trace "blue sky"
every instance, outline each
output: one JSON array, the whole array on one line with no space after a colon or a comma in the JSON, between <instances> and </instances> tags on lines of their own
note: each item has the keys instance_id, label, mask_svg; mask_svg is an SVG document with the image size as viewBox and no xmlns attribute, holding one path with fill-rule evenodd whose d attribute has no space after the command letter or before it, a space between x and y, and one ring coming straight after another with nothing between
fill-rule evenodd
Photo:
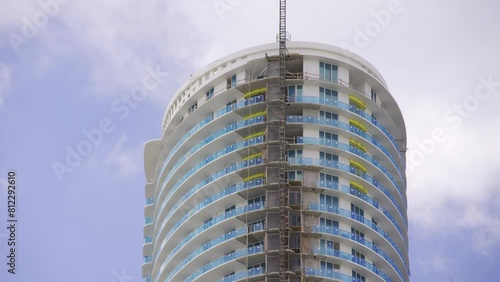
<instances>
[{"instance_id":1,"label":"blue sky","mask_svg":"<svg viewBox=\"0 0 500 282\"><path fill-rule=\"evenodd\" d=\"M62 281L87 282L140 281L142 260L144 189L143 146L146 141L160 137L162 118L171 96L191 74L218 58L244 48L275 41L278 1L260 0L182 0L121 1L23 0L2 2L0 17L0 223L6 225L6 180L9 169L17 170L18 244L16 275L6 273L7 229L0 228L0 281ZM500 101L500 41L498 37L500 4L495 1L441 0L308 1L289 0L289 29L293 40L311 41L344 46L366 58L383 74L405 117L408 134L410 246L412 281L450 282L467 281L493 281L500 263L500 160L498 152L500 115L497 106ZM72 150L84 152L79 160L68 156ZM146 79L150 87L142 88Z\"/></svg>"}]
</instances>

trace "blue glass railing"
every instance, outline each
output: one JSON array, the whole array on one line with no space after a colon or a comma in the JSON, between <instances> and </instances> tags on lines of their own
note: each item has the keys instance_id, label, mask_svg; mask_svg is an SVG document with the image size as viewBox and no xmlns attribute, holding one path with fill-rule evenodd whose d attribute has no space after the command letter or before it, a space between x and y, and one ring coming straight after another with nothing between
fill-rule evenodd
<instances>
[{"instance_id":1,"label":"blue glass railing","mask_svg":"<svg viewBox=\"0 0 500 282\"><path fill-rule=\"evenodd\" d=\"M264 122L264 116L259 116L250 119L244 120L231 124L220 130L203 139L189 150L181 157L176 161L176 163L172 169L170 169L168 174L162 183L161 188L160 194L162 192L163 188L168 181L174 174L181 165L192 155L197 152L205 146L220 137L229 133L245 127Z\"/></svg>"},{"instance_id":2,"label":"blue glass railing","mask_svg":"<svg viewBox=\"0 0 500 282\"><path fill-rule=\"evenodd\" d=\"M296 165L311 165L332 168L349 173L356 175L360 177L373 185L383 191L385 190L389 192L389 190L381 184L376 181L372 176L358 169L346 164L341 163L337 161L332 161L310 158L289 158L288 160L289 164ZM406 201L404 201L400 191L396 190L399 194L401 200L404 205ZM392 197L391 193L385 193L387 195Z\"/></svg>"},{"instance_id":3,"label":"blue glass railing","mask_svg":"<svg viewBox=\"0 0 500 282\"><path fill-rule=\"evenodd\" d=\"M157 237L159 233L163 228L171 217L184 202L195 193L205 187L209 184L225 176L235 172L239 170L258 165L262 164L263 160L261 156L256 158L250 159L239 163L233 164L220 170L213 174L205 178L194 186L179 199L173 206L174 207L169 208L169 212L166 216L162 223L157 235ZM213 201L217 199L218 195L214 195L206 199ZM162 205L160 211L162 210L166 204L166 200Z\"/></svg>"},{"instance_id":4,"label":"blue glass railing","mask_svg":"<svg viewBox=\"0 0 500 282\"><path fill-rule=\"evenodd\" d=\"M375 231L388 241L398 254L403 262L407 265L403 255L400 249L390 235L381 228L375 224L371 221L358 214L354 213L349 210L344 209L333 206L329 206L318 204L310 204L309 206L310 210L315 211L319 211L327 213L335 214L355 220L363 224L371 229Z\"/></svg>"},{"instance_id":5,"label":"blue glass railing","mask_svg":"<svg viewBox=\"0 0 500 282\"><path fill-rule=\"evenodd\" d=\"M255 268L251 268L246 271L243 271L230 275L215 281L218 282L232 282L247 278L253 277L254 276L261 275L265 274L265 270L264 267L259 267Z\"/></svg>"},{"instance_id":6,"label":"blue glass railing","mask_svg":"<svg viewBox=\"0 0 500 282\"><path fill-rule=\"evenodd\" d=\"M152 241L152 237L151 236L148 236L144 237L144 240L145 244L151 243Z\"/></svg>"},{"instance_id":7,"label":"blue glass railing","mask_svg":"<svg viewBox=\"0 0 500 282\"><path fill-rule=\"evenodd\" d=\"M146 199L146 205L152 205L154 202L154 198L150 198Z\"/></svg>"},{"instance_id":8,"label":"blue glass railing","mask_svg":"<svg viewBox=\"0 0 500 282\"><path fill-rule=\"evenodd\" d=\"M378 208L379 204L367 195L354 188L342 185L339 189L337 182L327 181L323 181L319 180L318 185L319 187L332 189L344 191L345 192L358 197ZM402 210L392 194L386 189L383 186L379 187L375 186L388 197L397 210L406 228L408 227L407 221ZM396 222L392 216L390 216L391 221L397 226L400 226Z\"/></svg>"},{"instance_id":9,"label":"blue glass railing","mask_svg":"<svg viewBox=\"0 0 500 282\"><path fill-rule=\"evenodd\" d=\"M262 203L254 203L222 214L215 218L203 224L193 231L186 237L182 240L173 248L165 261L164 266L165 266L167 261L180 249L188 242L202 232L219 222L226 219L248 212L264 208ZM260 178L230 186L226 189L220 193L220 197L226 196L232 194L249 189L254 187L263 185L264 179ZM159 255L163 249L168 240L172 235L189 217L194 215L189 212L185 214L189 216L187 217L185 216L174 225L163 240L160 247L155 255L155 260L157 260Z\"/></svg>"},{"instance_id":10,"label":"blue glass railing","mask_svg":"<svg viewBox=\"0 0 500 282\"><path fill-rule=\"evenodd\" d=\"M213 161L240 149L264 143L264 136L254 138L238 142L227 147L207 157L195 165L182 176L173 186L169 191L165 199L169 199L172 194L190 177L197 171ZM163 209L168 201L164 201L157 214L162 214ZM165 189L166 185L162 185L161 190Z\"/></svg>"},{"instance_id":11,"label":"blue glass railing","mask_svg":"<svg viewBox=\"0 0 500 282\"><path fill-rule=\"evenodd\" d=\"M144 263L148 263L152 261L152 256L145 256L144 259Z\"/></svg>"},{"instance_id":12,"label":"blue glass railing","mask_svg":"<svg viewBox=\"0 0 500 282\"><path fill-rule=\"evenodd\" d=\"M392 282L392 279L386 274L378 268L371 263L361 258L355 256L349 253L336 250L332 248L327 248L322 247L318 248L315 248L313 251L314 254L318 254L333 257L335 257L355 263L371 271L383 278L387 282Z\"/></svg>"},{"instance_id":13,"label":"blue glass railing","mask_svg":"<svg viewBox=\"0 0 500 282\"><path fill-rule=\"evenodd\" d=\"M335 120L331 119L322 118L307 116L287 116L287 123L297 123L318 124L325 125L342 129L350 132L362 137L374 145L382 151L391 161L399 171L400 169L395 160L387 149L378 141L370 135L354 126ZM403 162L401 158L400 160L401 164Z\"/></svg>"},{"instance_id":14,"label":"blue glass railing","mask_svg":"<svg viewBox=\"0 0 500 282\"><path fill-rule=\"evenodd\" d=\"M152 278L150 274L149 276L147 276L143 277L143 282L152 282Z\"/></svg>"},{"instance_id":15,"label":"blue glass railing","mask_svg":"<svg viewBox=\"0 0 500 282\"><path fill-rule=\"evenodd\" d=\"M399 153L399 150L395 140L387 129L379 122L374 117L355 106L350 104L339 101L336 99L332 99L310 96L295 96L294 101L300 103L307 103L324 105L333 106L354 113L368 121L374 125L379 129L387 136L394 146L399 155L400 159L402 157Z\"/></svg>"},{"instance_id":16,"label":"blue glass railing","mask_svg":"<svg viewBox=\"0 0 500 282\"><path fill-rule=\"evenodd\" d=\"M364 282L360 280L346 274L341 273L330 269L324 269L306 268L306 275L310 276L314 276L328 278L339 280L345 282Z\"/></svg>"},{"instance_id":17,"label":"blue glass railing","mask_svg":"<svg viewBox=\"0 0 500 282\"><path fill-rule=\"evenodd\" d=\"M206 243L201 247L197 249L184 258L170 273L167 277L166 281L171 281L171 278L174 276L184 267L190 262L197 257L210 249L236 237L247 234L247 228L243 227L236 230L233 230L218 237ZM165 261L162 265L167 265L171 259L173 255L169 255ZM248 248L249 252L254 251L254 248ZM175 252L173 250L171 254ZM262 252L262 250L259 251Z\"/></svg>"},{"instance_id":18,"label":"blue glass railing","mask_svg":"<svg viewBox=\"0 0 500 282\"><path fill-rule=\"evenodd\" d=\"M203 274L225 263L236 260L236 259L244 257L248 255L248 249L242 249L244 250L239 250L234 252L234 253L227 254L205 265L197 270L192 274L183 281L185 282L190 282L194 280Z\"/></svg>"},{"instance_id":19,"label":"blue glass railing","mask_svg":"<svg viewBox=\"0 0 500 282\"><path fill-rule=\"evenodd\" d=\"M403 277L404 277L399 268L391 257L385 252L372 242L362 237L348 231L333 227L316 225L312 227L314 232L322 233L339 236L349 239L363 245L372 250L378 254L386 260L396 271L400 277L404 280ZM403 263L407 269L407 263L403 259Z\"/></svg>"},{"instance_id":20,"label":"blue glass railing","mask_svg":"<svg viewBox=\"0 0 500 282\"><path fill-rule=\"evenodd\" d=\"M153 223L153 217L152 216L150 217L145 218L145 224L149 224Z\"/></svg>"},{"instance_id":21,"label":"blue glass railing","mask_svg":"<svg viewBox=\"0 0 500 282\"><path fill-rule=\"evenodd\" d=\"M216 111L213 115L209 115L196 125L189 130L176 144L172 149L163 164L157 177L157 182L163 173L166 166L171 158L175 153L180 146L190 137L196 132L212 121L220 117L237 109L245 107L251 105L264 102L264 95L260 95L247 99L243 100L233 105L222 108Z\"/></svg>"},{"instance_id":22,"label":"blue glass railing","mask_svg":"<svg viewBox=\"0 0 500 282\"><path fill-rule=\"evenodd\" d=\"M352 195L363 200L377 209L379 209L379 203L372 198L366 194L361 193L360 191L354 188L344 185L340 185L336 182L327 181L323 181L319 180L317 186L322 188L331 189L344 192L344 193ZM383 212L391 221L400 234L403 234L403 232L398 224L390 213L383 207L382 208ZM404 217L400 214L401 218L402 218L404 223L406 224ZM405 237L402 237L402 239L406 242Z\"/></svg>"},{"instance_id":23,"label":"blue glass railing","mask_svg":"<svg viewBox=\"0 0 500 282\"><path fill-rule=\"evenodd\" d=\"M300 137L296 137L296 142L300 144L320 145L323 146L341 149L341 150L352 153L364 159L375 166L383 172L396 187L398 187L397 181L387 169L374 158L370 155L353 146L333 140L321 138L307 137L302 137L298 136ZM401 183L404 183L404 179L400 178Z\"/></svg>"}]
</instances>

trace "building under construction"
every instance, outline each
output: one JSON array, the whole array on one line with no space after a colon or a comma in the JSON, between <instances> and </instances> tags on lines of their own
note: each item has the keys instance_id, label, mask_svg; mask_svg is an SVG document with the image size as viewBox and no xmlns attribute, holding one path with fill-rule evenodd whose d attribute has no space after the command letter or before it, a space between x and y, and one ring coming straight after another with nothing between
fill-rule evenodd
<instances>
[{"instance_id":1,"label":"building under construction","mask_svg":"<svg viewBox=\"0 0 500 282\"><path fill-rule=\"evenodd\" d=\"M314 281L409 281L408 238L405 162L406 136L404 121L400 110L379 72L361 57L332 46L307 42L289 42L286 34L285 1L280 1L280 29L276 43L250 48L218 60L190 78L173 97L165 113L162 138L147 143L145 150L146 194L143 281L220 281L291 282Z\"/></svg>"}]
</instances>

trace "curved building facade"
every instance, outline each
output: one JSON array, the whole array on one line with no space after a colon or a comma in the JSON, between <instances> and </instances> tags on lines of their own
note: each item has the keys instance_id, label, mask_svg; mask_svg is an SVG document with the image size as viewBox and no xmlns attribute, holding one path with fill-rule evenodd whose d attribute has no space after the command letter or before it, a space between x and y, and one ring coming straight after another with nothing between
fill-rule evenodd
<instances>
[{"instance_id":1,"label":"curved building facade","mask_svg":"<svg viewBox=\"0 0 500 282\"><path fill-rule=\"evenodd\" d=\"M361 57L332 46L306 42L288 42L287 75L286 133L287 232L283 235L279 227L280 222L277 157L272 149L278 134L269 124L276 112L270 106L279 85L279 72L275 59L278 54L278 44L262 45L230 55L212 64L191 78L173 97L164 117L162 138L148 142L145 147L146 196L143 280L156 282L173 281L201 282L260 281L279 282L279 236L286 236L286 256L287 282L306 281L409 281L408 232L405 163L406 133L402 113L379 72Z\"/></svg>"}]
</instances>

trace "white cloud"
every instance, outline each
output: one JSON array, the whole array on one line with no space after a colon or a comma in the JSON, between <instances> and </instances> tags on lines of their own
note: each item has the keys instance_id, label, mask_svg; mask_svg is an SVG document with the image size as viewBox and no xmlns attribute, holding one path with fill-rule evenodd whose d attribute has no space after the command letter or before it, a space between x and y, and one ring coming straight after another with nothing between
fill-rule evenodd
<instances>
[{"instance_id":1,"label":"white cloud","mask_svg":"<svg viewBox=\"0 0 500 282\"><path fill-rule=\"evenodd\" d=\"M433 99L425 109L425 115L418 107L405 113L408 128L412 131L409 143L410 148L409 155L415 150L420 150L418 144L429 138L433 129L440 128L446 133L447 139L443 144L436 144L435 152L427 156L424 163L416 167L414 172L408 180L409 217L412 224L412 232L417 236L434 236L442 234L444 230L458 234L466 234L472 243L468 245L478 253L485 255L489 254L491 247L500 245L500 209L498 211L500 190L497 185L500 171L500 162L497 145L500 141L500 135L494 130L500 122L500 115L496 114L496 106L500 101L500 88L489 98L481 102L476 111L468 112L468 116L462 119L462 124L457 128L443 122L441 116L444 111L456 105L460 105L467 95L463 94L468 91L473 92L475 87L464 89L455 97L447 96L447 100L443 99ZM495 78L500 78L500 73Z\"/></svg>"},{"instance_id":2,"label":"white cloud","mask_svg":"<svg viewBox=\"0 0 500 282\"><path fill-rule=\"evenodd\" d=\"M0 64L0 108L4 105L5 101L5 97L10 93L11 83L11 71L5 64L1 63Z\"/></svg>"},{"instance_id":3,"label":"white cloud","mask_svg":"<svg viewBox=\"0 0 500 282\"><path fill-rule=\"evenodd\" d=\"M143 145L138 146L134 147L126 147L126 145L128 138L126 134L122 134L114 147L108 148L104 160L104 164L111 168L112 171L117 175L121 177L130 177L136 175L141 171L143 162Z\"/></svg>"}]
</instances>

